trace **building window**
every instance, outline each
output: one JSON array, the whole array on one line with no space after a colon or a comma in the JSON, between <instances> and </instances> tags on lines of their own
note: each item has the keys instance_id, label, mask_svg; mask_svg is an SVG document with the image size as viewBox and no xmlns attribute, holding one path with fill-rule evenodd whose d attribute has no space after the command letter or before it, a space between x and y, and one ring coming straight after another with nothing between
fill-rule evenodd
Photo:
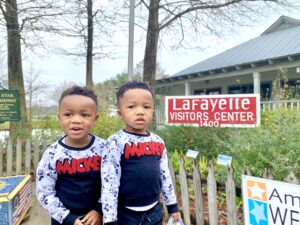
<instances>
[{"instance_id":1,"label":"building window","mask_svg":"<svg viewBox=\"0 0 300 225\"><path fill-rule=\"evenodd\" d=\"M242 94L253 93L254 91L253 84L240 84L242 85L229 86L228 89L228 94ZM261 99L264 100L269 100L271 95L270 96L271 90L271 83L262 83L260 89L261 87Z\"/></svg>"},{"instance_id":2,"label":"building window","mask_svg":"<svg viewBox=\"0 0 300 225\"><path fill-rule=\"evenodd\" d=\"M253 93L253 84L242 84L244 85L229 86L228 91L229 94L240 94Z\"/></svg>"},{"instance_id":3,"label":"building window","mask_svg":"<svg viewBox=\"0 0 300 225\"><path fill-rule=\"evenodd\" d=\"M217 95L221 94L221 88L209 88L207 89L198 89L194 90L194 95Z\"/></svg>"}]
</instances>

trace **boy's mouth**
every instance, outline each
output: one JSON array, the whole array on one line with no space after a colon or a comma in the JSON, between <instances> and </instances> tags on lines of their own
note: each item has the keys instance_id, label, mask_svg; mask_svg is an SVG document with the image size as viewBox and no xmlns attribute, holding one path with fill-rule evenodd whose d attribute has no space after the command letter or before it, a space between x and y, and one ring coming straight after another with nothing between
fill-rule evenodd
<instances>
[{"instance_id":1,"label":"boy's mouth","mask_svg":"<svg viewBox=\"0 0 300 225\"><path fill-rule=\"evenodd\" d=\"M145 123L145 119L141 118L137 118L135 121L136 125L144 125Z\"/></svg>"},{"instance_id":2,"label":"boy's mouth","mask_svg":"<svg viewBox=\"0 0 300 225\"><path fill-rule=\"evenodd\" d=\"M74 127L69 130L78 131L83 129L78 127Z\"/></svg>"}]
</instances>

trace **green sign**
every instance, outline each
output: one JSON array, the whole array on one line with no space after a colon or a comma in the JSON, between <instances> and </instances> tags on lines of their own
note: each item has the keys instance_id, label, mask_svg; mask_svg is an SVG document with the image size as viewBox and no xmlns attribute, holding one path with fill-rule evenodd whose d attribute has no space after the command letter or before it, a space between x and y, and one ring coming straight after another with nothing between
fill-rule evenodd
<instances>
[{"instance_id":1,"label":"green sign","mask_svg":"<svg viewBox=\"0 0 300 225\"><path fill-rule=\"evenodd\" d=\"M21 119L20 112L20 105L19 94L17 90L0 90L0 122L11 121L18 121Z\"/></svg>"}]
</instances>

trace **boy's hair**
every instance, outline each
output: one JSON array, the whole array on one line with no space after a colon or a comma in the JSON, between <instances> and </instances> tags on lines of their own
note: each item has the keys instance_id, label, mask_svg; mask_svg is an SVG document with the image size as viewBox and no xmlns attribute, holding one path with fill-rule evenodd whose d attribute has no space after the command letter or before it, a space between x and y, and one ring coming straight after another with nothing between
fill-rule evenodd
<instances>
[{"instance_id":1,"label":"boy's hair","mask_svg":"<svg viewBox=\"0 0 300 225\"><path fill-rule=\"evenodd\" d=\"M98 110L98 103L97 96L93 90L85 86L86 87L82 87L80 86L75 85L68 88L63 91L59 100L59 106L64 97L72 95L79 95L89 97L93 100L96 106L96 110Z\"/></svg>"},{"instance_id":2,"label":"boy's hair","mask_svg":"<svg viewBox=\"0 0 300 225\"><path fill-rule=\"evenodd\" d=\"M150 88L145 82L139 81L128 81L128 82L122 85L119 89L116 94L117 100L117 104L119 105L120 98L122 98L125 92L132 89L142 89L146 90L150 92L153 98L153 94Z\"/></svg>"}]
</instances>

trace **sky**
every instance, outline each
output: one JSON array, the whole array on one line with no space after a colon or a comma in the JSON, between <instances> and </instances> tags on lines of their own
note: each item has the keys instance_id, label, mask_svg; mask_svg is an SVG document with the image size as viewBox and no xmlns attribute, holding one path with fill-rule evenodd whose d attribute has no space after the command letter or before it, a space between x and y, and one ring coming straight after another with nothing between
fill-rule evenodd
<instances>
[{"instance_id":1,"label":"sky","mask_svg":"<svg viewBox=\"0 0 300 225\"><path fill-rule=\"evenodd\" d=\"M285 11L283 12L273 13L261 21L257 24L253 24L253 27L246 27L238 29L238 33L233 33L230 37L214 38L214 42L212 43L211 39L207 39L207 43L202 44L208 48L200 51L195 49L183 50L179 52L175 52L168 49L160 49L158 53L158 61L160 65L165 72L165 74L172 75L186 68L237 45L247 41L258 36L262 33L278 19L282 15L288 16L300 20L300 13L296 11L292 12ZM66 56L49 54L48 56L42 59L37 56L32 57L24 63L24 72L28 71L31 65L34 64L35 70L40 70L42 79L55 85L72 82L82 85L85 85L85 63L72 60L70 57ZM95 60L93 66L93 79L94 83L102 82L113 77L118 73L127 72L127 67L128 57L127 53L128 45L128 35L123 33L118 35L118 39L117 41L120 47L113 59L107 59ZM144 52L144 43L136 42L134 46L134 66L138 63L143 60Z\"/></svg>"}]
</instances>

